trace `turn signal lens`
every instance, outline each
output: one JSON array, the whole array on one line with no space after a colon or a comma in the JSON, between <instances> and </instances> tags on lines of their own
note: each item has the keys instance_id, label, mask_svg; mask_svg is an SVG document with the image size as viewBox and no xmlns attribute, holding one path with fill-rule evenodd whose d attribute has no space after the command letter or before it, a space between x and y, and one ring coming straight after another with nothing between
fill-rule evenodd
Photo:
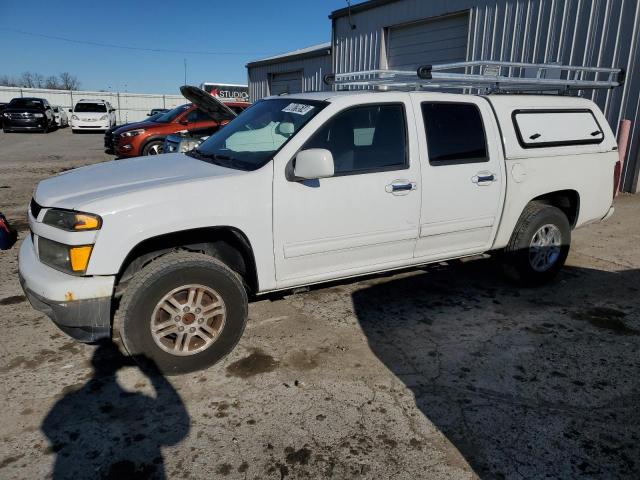
<instances>
[{"instance_id":1,"label":"turn signal lens","mask_svg":"<svg viewBox=\"0 0 640 480\"><path fill-rule=\"evenodd\" d=\"M92 246L81 246L79 247L71 247L69 250L69 256L71 268L73 272L82 272L86 271L86 270L92 250Z\"/></svg>"},{"instance_id":2,"label":"turn signal lens","mask_svg":"<svg viewBox=\"0 0 640 480\"><path fill-rule=\"evenodd\" d=\"M43 219L43 223L55 227L68 231L77 231L96 230L101 227L101 219L99 216L91 214L66 210L52 208L47 211Z\"/></svg>"},{"instance_id":3,"label":"turn signal lens","mask_svg":"<svg viewBox=\"0 0 640 480\"><path fill-rule=\"evenodd\" d=\"M95 216L80 213L75 215L75 221L74 230L91 230L98 229L100 225L99 219Z\"/></svg>"}]
</instances>

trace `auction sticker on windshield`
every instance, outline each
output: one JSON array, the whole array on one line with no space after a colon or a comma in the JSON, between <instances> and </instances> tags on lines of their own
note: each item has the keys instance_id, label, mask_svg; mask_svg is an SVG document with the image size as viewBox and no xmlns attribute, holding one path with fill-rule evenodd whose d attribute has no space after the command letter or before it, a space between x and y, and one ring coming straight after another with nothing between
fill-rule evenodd
<instances>
[{"instance_id":1,"label":"auction sticker on windshield","mask_svg":"<svg viewBox=\"0 0 640 480\"><path fill-rule=\"evenodd\" d=\"M315 107L311 105L294 103L291 103L283 109L282 108L282 112L293 113L301 115L305 115L314 109Z\"/></svg>"}]
</instances>

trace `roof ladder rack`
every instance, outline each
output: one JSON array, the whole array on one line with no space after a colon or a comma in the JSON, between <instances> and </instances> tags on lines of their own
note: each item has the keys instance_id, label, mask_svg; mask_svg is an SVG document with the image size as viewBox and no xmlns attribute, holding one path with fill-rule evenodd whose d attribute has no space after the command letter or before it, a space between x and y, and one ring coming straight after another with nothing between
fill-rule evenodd
<instances>
[{"instance_id":1,"label":"roof ladder rack","mask_svg":"<svg viewBox=\"0 0 640 480\"><path fill-rule=\"evenodd\" d=\"M324 81L337 87L361 87L387 90L400 89L478 89L486 93L532 92L553 91L560 93L567 93L571 91L597 89L610 89L624 84L625 70L620 68L610 68L571 66L552 63L546 64L515 62L489 61L480 60L429 65L420 66L417 71L403 70L368 70L326 75Z\"/></svg>"}]
</instances>

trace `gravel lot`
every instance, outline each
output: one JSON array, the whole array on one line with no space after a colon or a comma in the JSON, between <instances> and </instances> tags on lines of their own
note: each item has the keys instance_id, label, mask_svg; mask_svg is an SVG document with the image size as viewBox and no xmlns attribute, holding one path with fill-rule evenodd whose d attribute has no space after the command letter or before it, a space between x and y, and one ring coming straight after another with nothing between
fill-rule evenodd
<instances>
[{"instance_id":1,"label":"gravel lot","mask_svg":"<svg viewBox=\"0 0 640 480\"><path fill-rule=\"evenodd\" d=\"M640 478L640 196L620 196L612 220L576 231L568 267L551 286L521 291L505 281L491 260L453 264L319 287L305 293L271 297L252 302L248 328L238 348L225 361L206 371L168 379L146 375L106 347L98 348L72 342L24 300L17 278L17 247L0 253L0 321L2 325L0 376L3 391L0 412L0 479L52 478L155 478L164 472L168 478L374 478L578 478ZM21 239L28 233L24 212L37 181L68 168L106 160L100 134L72 135L68 129L46 134L0 134L0 208L20 230Z\"/></svg>"}]
</instances>

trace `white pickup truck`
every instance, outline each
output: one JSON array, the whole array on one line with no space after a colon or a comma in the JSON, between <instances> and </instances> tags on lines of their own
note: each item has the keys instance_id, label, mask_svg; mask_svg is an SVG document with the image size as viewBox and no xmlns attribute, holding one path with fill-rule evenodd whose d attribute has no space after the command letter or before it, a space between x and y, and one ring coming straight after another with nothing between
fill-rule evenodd
<instances>
[{"instance_id":1,"label":"white pickup truck","mask_svg":"<svg viewBox=\"0 0 640 480\"><path fill-rule=\"evenodd\" d=\"M259 101L190 153L120 160L79 168L42 181L35 191L29 211L31 234L22 244L18 261L22 285L34 308L46 313L63 331L82 341L95 341L118 333L128 353L147 355L166 373L193 371L217 362L235 347L246 325L249 296L490 252L498 254L522 283L534 285L549 281L562 266L568 254L572 229L610 217L615 188L614 167L618 159L616 140L603 114L593 102L581 98L549 95L480 95L395 91L378 92L344 91L273 97Z\"/></svg>"}]
</instances>

